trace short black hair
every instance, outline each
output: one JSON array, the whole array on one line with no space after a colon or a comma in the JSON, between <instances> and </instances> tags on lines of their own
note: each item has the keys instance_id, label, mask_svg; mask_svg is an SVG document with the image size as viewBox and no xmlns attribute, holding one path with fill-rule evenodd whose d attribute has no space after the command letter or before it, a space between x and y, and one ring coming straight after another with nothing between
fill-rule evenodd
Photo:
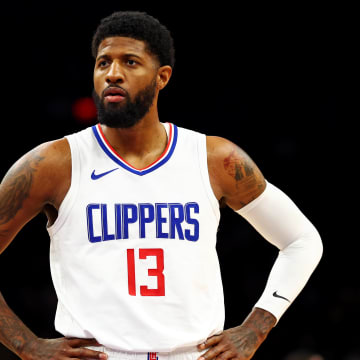
<instances>
[{"instance_id":1,"label":"short black hair","mask_svg":"<svg viewBox=\"0 0 360 360\"><path fill-rule=\"evenodd\" d=\"M168 65L174 68L175 59L174 41L168 29L152 16L144 12L134 11L118 11L120 12L115 12L109 16L102 19L92 39L92 54L96 60L99 45L105 38L115 36L121 36L133 38L137 40L141 40L145 42L147 46L147 50L152 54L156 56L161 66Z\"/></svg>"}]
</instances>

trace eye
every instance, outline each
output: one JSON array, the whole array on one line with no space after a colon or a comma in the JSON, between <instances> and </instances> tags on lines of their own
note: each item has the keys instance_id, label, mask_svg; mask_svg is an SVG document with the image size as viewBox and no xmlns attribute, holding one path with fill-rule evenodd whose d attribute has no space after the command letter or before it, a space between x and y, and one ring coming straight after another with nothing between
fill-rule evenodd
<instances>
[{"instance_id":1,"label":"eye","mask_svg":"<svg viewBox=\"0 0 360 360\"><path fill-rule=\"evenodd\" d=\"M128 59L127 62L128 65L133 66L137 64L137 61L136 61L132 59Z\"/></svg>"},{"instance_id":2,"label":"eye","mask_svg":"<svg viewBox=\"0 0 360 360\"><path fill-rule=\"evenodd\" d=\"M101 60L98 64L99 67L105 67L108 63L108 61L106 60Z\"/></svg>"}]
</instances>

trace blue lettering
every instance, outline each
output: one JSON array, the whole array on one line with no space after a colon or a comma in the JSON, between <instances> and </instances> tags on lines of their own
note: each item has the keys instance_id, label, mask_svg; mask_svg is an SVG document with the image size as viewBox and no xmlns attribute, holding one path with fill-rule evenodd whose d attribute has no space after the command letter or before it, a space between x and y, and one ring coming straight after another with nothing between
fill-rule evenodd
<instances>
[{"instance_id":1,"label":"blue lettering","mask_svg":"<svg viewBox=\"0 0 360 360\"><path fill-rule=\"evenodd\" d=\"M173 239L186 240L194 242L199 240L199 233L200 227L198 215L199 213L199 204L195 202L189 202L184 205L180 203L162 203L116 204L112 205L114 213L109 212L108 204L93 203L86 206L88 240L92 243L122 239L136 238L137 237L141 239L148 238Z\"/></svg>"},{"instance_id":2,"label":"blue lettering","mask_svg":"<svg viewBox=\"0 0 360 360\"><path fill-rule=\"evenodd\" d=\"M145 226L146 223L150 223L154 221L154 207L152 204L146 203L142 203L144 204L139 204L139 228L140 238L144 238L146 237ZM145 210L147 210L148 215L147 216Z\"/></svg>"},{"instance_id":3,"label":"blue lettering","mask_svg":"<svg viewBox=\"0 0 360 360\"><path fill-rule=\"evenodd\" d=\"M94 235L93 216L93 210L98 209L100 209L100 205L98 204L89 204L86 209L87 217L88 237L89 241L93 243L102 241L101 240L101 236L96 236Z\"/></svg>"},{"instance_id":4,"label":"blue lettering","mask_svg":"<svg viewBox=\"0 0 360 360\"><path fill-rule=\"evenodd\" d=\"M156 237L159 238L168 238L169 236L169 234L165 232L163 232L162 225L167 222L167 218L162 216L162 214L161 210L167 208L167 203L157 203L155 204L156 212Z\"/></svg>"},{"instance_id":5,"label":"blue lettering","mask_svg":"<svg viewBox=\"0 0 360 360\"><path fill-rule=\"evenodd\" d=\"M122 239L122 235L121 220L121 204L115 204L115 223L116 239Z\"/></svg>"},{"instance_id":6,"label":"blue lettering","mask_svg":"<svg viewBox=\"0 0 360 360\"><path fill-rule=\"evenodd\" d=\"M185 229L185 238L190 241L197 241L199 238L199 221L191 217L191 208L195 214L199 214L199 205L194 202L190 202L192 203L187 203L185 206L185 218L187 223L191 225L194 225L193 234L189 229Z\"/></svg>"},{"instance_id":7,"label":"blue lettering","mask_svg":"<svg viewBox=\"0 0 360 360\"><path fill-rule=\"evenodd\" d=\"M128 225L132 223L136 223L136 222L138 218L137 210L137 206L134 204L123 204L122 218L123 230L123 239L128 239L129 237L129 232ZM131 215L128 213L131 212Z\"/></svg>"},{"instance_id":8,"label":"blue lettering","mask_svg":"<svg viewBox=\"0 0 360 360\"><path fill-rule=\"evenodd\" d=\"M183 205L179 203L171 203L173 204L169 204L169 212L170 216L169 220L170 236L171 239L175 239L176 235L175 232L177 232L178 236L179 239L184 240L184 236L181 224L183 223L184 219L184 212Z\"/></svg>"},{"instance_id":9,"label":"blue lettering","mask_svg":"<svg viewBox=\"0 0 360 360\"><path fill-rule=\"evenodd\" d=\"M101 210L102 228L102 241L114 240L115 239L115 235L113 234L109 234L108 231L108 222L107 209L107 205L105 204L101 204Z\"/></svg>"}]
</instances>

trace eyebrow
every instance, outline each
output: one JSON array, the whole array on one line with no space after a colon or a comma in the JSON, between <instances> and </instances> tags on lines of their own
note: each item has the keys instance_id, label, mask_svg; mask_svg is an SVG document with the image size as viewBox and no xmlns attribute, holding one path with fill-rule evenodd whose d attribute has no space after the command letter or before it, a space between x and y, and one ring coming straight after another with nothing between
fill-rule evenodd
<instances>
[{"instance_id":1,"label":"eyebrow","mask_svg":"<svg viewBox=\"0 0 360 360\"><path fill-rule=\"evenodd\" d=\"M124 56L127 57L135 57L139 59L142 59L142 57L136 54L132 53L125 53ZM109 59L112 57L108 56L110 55L105 54L98 56L96 59L96 61L99 61L101 59Z\"/></svg>"},{"instance_id":2,"label":"eyebrow","mask_svg":"<svg viewBox=\"0 0 360 360\"><path fill-rule=\"evenodd\" d=\"M138 55L131 53L126 53L125 56L132 57L136 57L140 59L142 59L142 57Z\"/></svg>"},{"instance_id":3,"label":"eyebrow","mask_svg":"<svg viewBox=\"0 0 360 360\"><path fill-rule=\"evenodd\" d=\"M96 62L97 61L101 59L109 59L109 56L104 54L105 55L101 55L96 58Z\"/></svg>"}]
</instances>

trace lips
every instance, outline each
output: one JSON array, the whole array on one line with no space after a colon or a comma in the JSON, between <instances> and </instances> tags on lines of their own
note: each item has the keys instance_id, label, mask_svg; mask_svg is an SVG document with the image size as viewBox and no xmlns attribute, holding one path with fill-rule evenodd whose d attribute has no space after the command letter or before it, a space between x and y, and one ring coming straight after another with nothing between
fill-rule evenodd
<instances>
[{"instance_id":1,"label":"lips","mask_svg":"<svg viewBox=\"0 0 360 360\"><path fill-rule=\"evenodd\" d=\"M104 97L106 97L110 95L119 95L125 97L126 95L126 91L124 89L117 87L108 87L108 88L104 90Z\"/></svg>"},{"instance_id":2,"label":"lips","mask_svg":"<svg viewBox=\"0 0 360 360\"><path fill-rule=\"evenodd\" d=\"M104 99L108 102L119 102L123 100L126 96L126 92L124 89L117 87L108 87L108 88L104 90Z\"/></svg>"}]
</instances>

